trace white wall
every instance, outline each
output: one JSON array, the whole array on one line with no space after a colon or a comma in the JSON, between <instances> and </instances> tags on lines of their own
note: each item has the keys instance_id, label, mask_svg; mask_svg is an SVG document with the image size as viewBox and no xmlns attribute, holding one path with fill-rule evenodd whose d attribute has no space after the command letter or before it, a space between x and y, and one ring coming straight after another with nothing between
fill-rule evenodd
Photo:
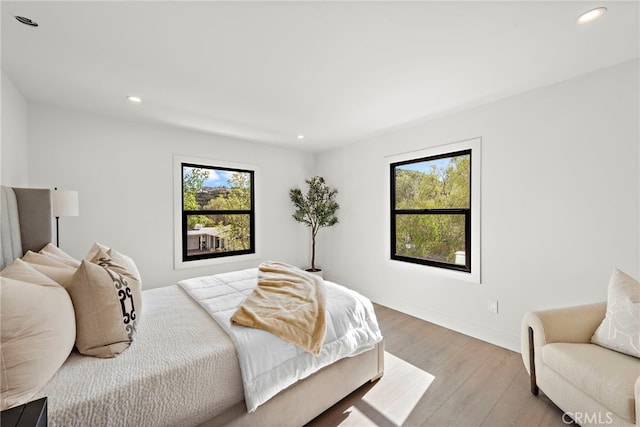
<instances>
[{"instance_id":1,"label":"white wall","mask_svg":"<svg viewBox=\"0 0 640 427\"><path fill-rule=\"evenodd\" d=\"M309 252L307 230L291 218L293 210L288 197L288 188L304 184L304 180L313 169L313 154L306 153L152 124L142 124L96 116L88 113L30 104L29 117L29 182L31 186L78 190L81 216L60 218L60 247L75 257L83 257L93 242L98 241L134 257L143 277L143 287L150 288L173 284L184 278L256 266L263 259L277 259L297 265L306 265ZM173 154L178 154L259 165L259 182L261 193L257 195L257 224L261 260L223 264L213 267L173 270L173 211Z\"/></svg>"},{"instance_id":2,"label":"white wall","mask_svg":"<svg viewBox=\"0 0 640 427\"><path fill-rule=\"evenodd\" d=\"M182 278L253 266L258 262L226 264L209 268L173 270L173 193L172 156L180 154L259 164L265 200L259 213L265 225L262 259L279 259L299 265L308 264L308 229L292 220L288 189L315 173L325 176L329 185L339 188L339 225L319 231L318 260L328 279L350 286L380 303L515 350L519 349L519 323L524 311L605 300L608 277L614 266L640 277L640 198L639 63L635 61L474 109L423 122L315 156L305 153L150 124L138 124L40 105L29 105L29 185L79 190L80 194L80 218L61 218L61 247L76 257L82 257L92 242L98 240L134 257L140 266L146 288L173 284ZM390 261L386 242L388 230L388 173L386 156L475 137L482 137L482 285L442 278L425 267ZM487 312L487 299L498 299L500 313ZM16 109L24 112L24 101Z\"/></svg>"},{"instance_id":3,"label":"white wall","mask_svg":"<svg viewBox=\"0 0 640 427\"><path fill-rule=\"evenodd\" d=\"M608 279L613 268L617 266L637 278L640 274L640 205L639 63L634 61L467 111L428 121L418 122L399 130L317 155L315 171L339 189L340 224L319 232L319 257L329 279L354 287L377 302L471 335L515 350L519 349L520 320L525 311L605 300ZM425 267L390 260L385 240L389 229L387 156L475 137L482 137L482 252L482 285L444 278ZM488 299L499 300L499 314L492 314L487 309Z\"/></svg>"},{"instance_id":4,"label":"white wall","mask_svg":"<svg viewBox=\"0 0 640 427\"><path fill-rule=\"evenodd\" d=\"M1 167L0 178L2 185L21 187L28 187L28 113L27 102L2 70L1 85L1 134L0 149Z\"/></svg>"}]
</instances>

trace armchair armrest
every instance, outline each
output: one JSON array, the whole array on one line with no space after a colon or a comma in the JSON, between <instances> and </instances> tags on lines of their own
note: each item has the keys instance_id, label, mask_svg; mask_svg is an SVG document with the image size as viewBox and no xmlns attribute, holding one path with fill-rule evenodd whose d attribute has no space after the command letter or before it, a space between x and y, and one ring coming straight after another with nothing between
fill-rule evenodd
<instances>
[{"instance_id":1,"label":"armchair armrest","mask_svg":"<svg viewBox=\"0 0 640 427\"><path fill-rule=\"evenodd\" d=\"M529 312L524 315L522 323L523 335L527 336L526 331L529 327L533 327L535 338L535 345L539 346L555 342L580 343L589 343L590 339L597 328L604 319L606 311L606 301L593 304Z\"/></svg>"},{"instance_id":2,"label":"armchair armrest","mask_svg":"<svg viewBox=\"0 0 640 427\"><path fill-rule=\"evenodd\" d=\"M535 383L535 365L539 365L540 348L546 344L555 342L578 343L589 343L593 334L604 318L606 313L606 301L592 304L531 312L527 312L523 317L521 324L521 353L525 367L531 376L531 385L532 393L537 394L537 387Z\"/></svg>"}]
</instances>

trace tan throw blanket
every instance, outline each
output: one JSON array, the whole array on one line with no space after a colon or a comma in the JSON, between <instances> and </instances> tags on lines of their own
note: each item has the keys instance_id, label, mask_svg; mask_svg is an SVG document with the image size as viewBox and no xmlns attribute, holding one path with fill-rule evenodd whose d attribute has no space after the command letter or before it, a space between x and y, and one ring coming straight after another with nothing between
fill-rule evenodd
<instances>
[{"instance_id":1,"label":"tan throw blanket","mask_svg":"<svg viewBox=\"0 0 640 427\"><path fill-rule=\"evenodd\" d=\"M282 262L269 261L261 264L258 270L258 285L231 317L231 321L236 324L261 329L272 333L314 355L319 354L323 344L326 332L325 306L326 296L324 281L319 277Z\"/></svg>"}]
</instances>

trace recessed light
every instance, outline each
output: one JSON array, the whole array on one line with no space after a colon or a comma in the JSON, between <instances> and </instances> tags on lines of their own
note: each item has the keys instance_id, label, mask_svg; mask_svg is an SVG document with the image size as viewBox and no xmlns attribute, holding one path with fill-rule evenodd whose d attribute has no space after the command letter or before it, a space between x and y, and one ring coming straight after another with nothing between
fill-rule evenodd
<instances>
[{"instance_id":1,"label":"recessed light","mask_svg":"<svg viewBox=\"0 0 640 427\"><path fill-rule=\"evenodd\" d=\"M140 97L134 96L127 96L127 98L130 102L135 103L142 103L142 99Z\"/></svg>"},{"instance_id":2,"label":"recessed light","mask_svg":"<svg viewBox=\"0 0 640 427\"><path fill-rule=\"evenodd\" d=\"M297 134L297 139L301 140L304 139L304 135L300 134L298 136Z\"/></svg>"},{"instance_id":3,"label":"recessed light","mask_svg":"<svg viewBox=\"0 0 640 427\"><path fill-rule=\"evenodd\" d=\"M598 7L600 8L593 9L582 14L575 21L579 24L584 24L592 22L601 17L608 9L604 7Z\"/></svg>"},{"instance_id":4,"label":"recessed light","mask_svg":"<svg viewBox=\"0 0 640 427\"><path fill-rule=\"evenodd\" d=\"M30 26L34 27L38 27L39 25L38 23L26 17L20 16L13 16L21 23Z\"/></svg>"}]
</instances>

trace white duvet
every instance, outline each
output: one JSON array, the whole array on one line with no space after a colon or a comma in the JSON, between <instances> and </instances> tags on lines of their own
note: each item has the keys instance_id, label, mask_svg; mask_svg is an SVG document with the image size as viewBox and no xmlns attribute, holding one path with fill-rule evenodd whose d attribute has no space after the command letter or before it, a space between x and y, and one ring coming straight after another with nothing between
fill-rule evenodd
<instances>
[{"instance_id":1,"label":"white duvet","mask_svg":"<svg viewBox=\"0 0 640 427\"><path fill-rule=\"evenodd\" d=\"M195 278L181 281L177 283L208 312L230 336L235 345L241 369L246 405L249 412L253 411L280 391L326 366L342 358L357 355L374 347L382 338L371 302L366 298L356 292L329 281L325 281L327 293L327 333L320 355L315 356L293 345L266 331L231 324L230 318L237 308L257 285L258 270L254 268L209 276Z\"/></svg>"}]
</instances>

